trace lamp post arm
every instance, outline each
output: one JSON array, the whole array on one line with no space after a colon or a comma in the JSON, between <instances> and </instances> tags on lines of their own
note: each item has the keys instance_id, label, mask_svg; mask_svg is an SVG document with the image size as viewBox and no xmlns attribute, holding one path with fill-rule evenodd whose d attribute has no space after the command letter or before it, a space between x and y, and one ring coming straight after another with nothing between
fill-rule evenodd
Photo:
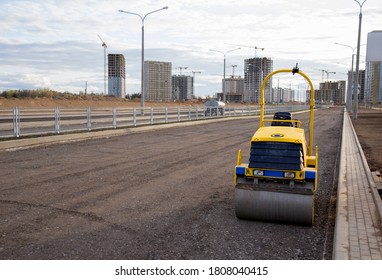
<instances>
[{"instance_id":1,"label":"lamp post arm","mask_svg":"<svg viewBox=\"0 0 382 280\"><path fill-rule=\"evenodd\" d=\"M160 9L158 9L154 11L150 12L143 16L143 19L141 16L142 20L142 23L144 21L147 16L153 13L166 9L168 9L168 7L166 6Z\"/></svg>"},{"instance_id":2,"label":"lamp post arm","mask_svg":"<svg viewBox=\"0 0 382 280\"><path fill-rule=\"evenodd\" d=\"M225 54L227 54L234 51L241 49L242 48L235 48L237 49L233 49L226 52Z\"/></svg>"},{"instance_id":3,"label":"lamp post arm","mask_svg":"<svg viewBox=\"0 0 382 280\"><path fill-rule=\"evenodd\" d=\"M143 23L144 19L140 14L126 11L122 10L119 10L119 12L125 13L138 16L138 18L139 16L141 20Z\"/></svg>"}]
</instances>

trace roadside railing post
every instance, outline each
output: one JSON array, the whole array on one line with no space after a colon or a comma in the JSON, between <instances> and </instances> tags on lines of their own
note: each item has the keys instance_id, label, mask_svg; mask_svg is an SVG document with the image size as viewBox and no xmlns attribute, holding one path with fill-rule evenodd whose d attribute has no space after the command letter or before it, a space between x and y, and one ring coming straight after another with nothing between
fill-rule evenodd
<instances>
[{"instance_id":1,"label":"roadside railing post","mask_svg":"<svg viewBox=\"0 0 382 280\"><path fill-rule=\"evenodd\" d=\"M55 107L55 112L54 110L55 118L55 131L58 135L60 132L60 107L56 106L58 107Z\"/></svg>"},{"instance_id":2,"label":"roadside railing post","mask_svg":"<svg viewBox=\"0 0 382 280\"><path fill-rule=\"evenodd\" d=\"M136 108L133 108L133 125L136 126L137 125L136 114Z\"/></svg>"},{"instance_id":3,"label":"roadside railing post","mask_svg":"<svg viewBox=\"0 0 382 280\"><path fill-rule=\"evenodd\" d=\"M102 111L98 110L94 110L95 118L95 128L98 128L98 124L107 122L106 127L101 128L112 128L116 129L118 125L122 127L127 126L136 126L141 125L140 121L144 124L151 125L163 123L199 120L204 119L236 116L234 117L259 115L259 107L245 105L240 107L229 107L223 108L207 107L188 107L188 112L186 107L166 107L158 108L154 107L147 107L141 111L137 108L121 109L120 113L117 108L107 108ZM42 128L49 126L49 133L61 134L61 110L64 118L63 131L75 131L87 129L88 131L92 131L92 118L93 110L91 107L79 108L72 110L62 110L57 106L50 110L44 112L40 115L42 119L41 123L36 121L33 128L34 132L27 134L36 135L47 134ZM13 120L13 127L8 128L8 136L20 137L22 129L24 133L24 123L27 122L29 128L29 123L35 115L30 116L23 111L18 107L14 107L8 110L9 118L9 126L11 126ZM309 106L303 105L301 106L279 106L270 108L265 110L265 114L283 110L290 111L305 110ZM54 127L52 127L52 112L54 115ZM73 121L66 121L66 118L73 119ZM119 116L121 120L117 120ZM149 108L150 108L150 117L149 114ZM4 136L0 135L0 138Z\"/></svg>"},{"instance_id":4,"label":"roadside railing post","mask_svg":"<svg viewBox=\"0 0 382 280\"><path fill-rule=\"evenodd\" d=\"M117 112L116 108L112 108L112 119L113 117L112 124L114 129L117 128Z\"/></svg>"},{"instance_id":5,"label":"roadside railing post","mask_svg":"<svg viewBox=\"0 0 382 280\"><path fill-rule=\"evenodd\" d=\"M92 123L91 118L91 107L88 107L87 110L87 127L88 131L91 131L91 124L92 126L91 121Z\"/></svg>"},{"instance_id":6,"label":"roadside railing post","mask_svg":"<svg viewBox=\"0 0 382 280\"><path fill-rule=\"evenodd\" d=\"M14 107L13 110L13 133L15 137L19 137L20 135L20 112L18 107Z\"/></svg>"}]
</instances>

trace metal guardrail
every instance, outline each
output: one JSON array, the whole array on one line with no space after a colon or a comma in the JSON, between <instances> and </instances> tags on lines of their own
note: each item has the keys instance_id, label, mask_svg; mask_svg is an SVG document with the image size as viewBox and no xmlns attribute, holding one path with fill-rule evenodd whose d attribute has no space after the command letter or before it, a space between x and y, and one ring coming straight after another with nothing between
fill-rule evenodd
<instances>
[{"instance_id":1,"label":"metal guardrail","mask_svg":"<svg viewBox=\"0 0 382 280\"><path fill-rule=\"evenodd\" d=\"M104 129L112 129L177 122L201 120L208 119L229 117L254 116L259 114L259 106L243 106L241 107L225 107L222 112L214 110L210 107L157 107L135 108L69 108L56 107L47 109L43 108L0 108L0 138L16 138L24 136L34 136L81 131L88 131ZM297 106L271 106L266 110L266 114L271 114L277 111L296 111L308 109L309 105L299 105Z\"/></svg>"}]
</instances>

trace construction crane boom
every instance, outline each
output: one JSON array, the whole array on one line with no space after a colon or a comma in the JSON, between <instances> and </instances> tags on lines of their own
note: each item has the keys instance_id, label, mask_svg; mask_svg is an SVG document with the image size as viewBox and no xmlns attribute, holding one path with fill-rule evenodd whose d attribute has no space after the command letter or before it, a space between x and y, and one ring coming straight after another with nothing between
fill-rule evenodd
<instances>
[{"instance_id":1,"label":"construction crane boom","mask_svg":"<svg viewBox=\"0 0 382 280\"><path fill-rule=\"evenodd\" d=\"M201 74L201 71L192 71L193 75L194 79L195 78L195 74Z\"/></svg>"},{"instance_id":2,"label":"construction crane boom","mask_svg":"<svg viewBox=\"0 0 382 280\"><path fill-rule=\"evenodd\" d=\"M104 48L104 95L107 95L106 86L107 73L105 72L107 72L106 67L107 67L106 56L106 52L107 46L106 44L99 34L97 34L102 43L102 47Z\"/></svg>"},{"instance_id":3,"label":"construction crane boom","mask_svg":"<svg viewBox=\"0 0 382 280\"><path fill-rule=\"evenodd\" d=\"M332 72L324 69L315 69L321 71L322 73L322 82L324 82L324 75L326 72L327 80L328 82L329 80L329 74L336 74L336 72Z\"/></svg>"},{"instance_id":4,"label":"construction crane boom","mask_svg":"<svg viewBox=\"0 0 382 280\"><path fill-rule=\"evenodd\" d=\"M336 74L336 72L332 72L326 71L327 77L327 81L329 81L329 74Z\"/></svg>"},{"instance_id":5,"label":"construction crane boom","mask_svg":"<svg viewBox=\"0 0 382 280\"><path fill-rule=\"evenodd\" d=\"M180 70L180 75L182 75L182 69L188 69L188 67L179 67L175 68Z\"/></svg>"}]
</instances>

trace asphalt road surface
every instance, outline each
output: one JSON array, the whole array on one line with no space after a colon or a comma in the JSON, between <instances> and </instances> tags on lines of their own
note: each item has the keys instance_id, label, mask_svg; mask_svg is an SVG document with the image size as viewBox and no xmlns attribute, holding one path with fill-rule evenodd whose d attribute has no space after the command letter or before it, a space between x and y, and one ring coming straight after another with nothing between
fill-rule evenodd
<instances>
[{"instance_id":1,"label":"asphalt road surface","mask_svg":"<svg viewBox=\"0 0 382 280\"><path fill-rule=\"evenodd\" d=\"M249 143L252 135L258 127L258 119L238 119L185 127L169 128L114 137L72 142L11 151L0 151L0 259L232 259L330 259L332 251L338 157L342 122L342 108L331 108L316 111L314 144L319 146L319 187L316 195L315 224L311 227L242 220L236 218L234 211L233 171L239 149L243 150L243 161L248 160ZM307 127L308 113L296 115Z\"/></svg>"}]
</instances>

